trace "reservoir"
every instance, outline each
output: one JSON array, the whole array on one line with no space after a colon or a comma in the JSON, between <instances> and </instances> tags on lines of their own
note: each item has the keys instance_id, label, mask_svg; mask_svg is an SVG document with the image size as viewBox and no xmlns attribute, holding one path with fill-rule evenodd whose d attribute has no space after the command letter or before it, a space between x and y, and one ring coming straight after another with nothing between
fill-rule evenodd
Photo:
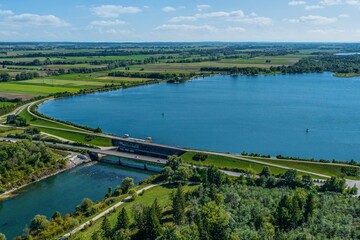
<instances>
[{"instance_id":1,"label":"reservoir","mask_svg":"<svg viewBox=\"0 0 360 240\"><path fill-rule=\"evenodd\" d=\"M120 135L128 134L132 137L141 138L151 137L156 143L215 151L238 153L243 151L264 154L289 156L321 159L360 160L360 78L336 78L330 73L251 76L213 76L194 80L180 84L169 84L165 83L61 99L44 103L39 108L40 112L49 116L83 125L102 128L106 132Z\"/></svg>"},{"instance_id":2,"label":"reservoir","mask_svg":"<svg viewBox=\"0 0 360 240\"><path fill-rule=\"evenodd\" d=\"M74 212L77 205L81 203L84 198L89 198L95 201L103 199L108 190L108 187L112 187L113 191L117 187L125 177L132 177L136 183L150 176L153 173L129 168L124 168L108 164L99 163L91 166L83 165L33 184L18 191L14 197L0 201L0 232L4 233L8 239L21 235L26 224L29 225L32 218L37 214L46 215L49 219L56 210L64 214Z\"/></svg>"}]
</instances>

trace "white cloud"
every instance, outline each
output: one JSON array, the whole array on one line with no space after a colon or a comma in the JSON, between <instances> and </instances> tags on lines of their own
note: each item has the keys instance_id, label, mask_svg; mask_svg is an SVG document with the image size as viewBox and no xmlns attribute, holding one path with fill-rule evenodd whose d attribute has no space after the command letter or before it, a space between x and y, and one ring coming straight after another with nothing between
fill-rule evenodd
<instances>
[{"instance_id":1,"label":"white cloud","mask_svg":"<svg viewBox=\"0 0 360 240\"><path fill-rule=\"evenodd\" d=\"M268 25L272 23L272 19L270 18L257 16L257 14L253 13L248 16L241 10L237 10L235 11L231 11L229 12L223 11L204 13L200 13L190 16L182 16L174 17L169 20L169 22L175 22L173 23L195 21L205 19L217 19L229 21L241 22L249 24L262 25Z\"/></svg>"},{"instance_id":2,"label":"white cloud","mask_svg":"<svg viewBox=\"0 0 360 240\"><path fill-rule=\"evenodd\" d=\"M130 33L130 31L128 30L124 30L112 29L108 29L110 30L106 30L105 33L107 33L117 35L125 35Z\"/></svg>"},{"instance_id":3,"label":"white cloud","mask_svg":"<svg viewBox=\"0 0 360 240\"><path fill-rule=\"evenodd\" d=\"M116 18L120 16L122 14L131 14L138 13L142 11L140 8L136 7L131 7L133 6L126 7L119 5L100 5L102 6L95 7L90 10L96 15L103 18Z\"/></svg>"},{"instance_id":4,"label":"white cloud","mask_svg":"<svg viewBox=\"0 0 360 240\"><path fill-rule=\"evenodd\" d=\"M39 15L35 14L25 13L26 14L14 15L10 16L5 19L5 21L11 24L17 25L20 26L41 26L60 27L69 25L67 22L53 15Z\"/></svg>"},{"instance_id":5,"label":"white cloud","mask_svg":"<svg viewBox=\"0 0 360 240\"><path fill-rule=\"evenodd\" d=\"M305 10L310 10L321 9L325 7L321 5L320 5L307 5L306 7L305 5Z\"/></svg>"},{"instance_id":6,"label":"white cloud","mask_svg":"<svg viewBox=\"0 0 360 240\"><path fill-rule=\"evenodd\" d=\"M351 16L347 14L341 14L337 17L342 18L348 18Z\"/></svg>"},{"instance_id":7,"label":"white cloud","mask_svg":"<svg viewBox=\"0 0 360 240\"><path fill-rule=\"evenodd\" d=\"M3 36L7 36L18 35L18 32L10 31L0 31L0 35Z\"/></svg>"},{"instance_id":8,"label":"white cloud","mask_svg":"<svg viewBox=\"0 0 360 240\"><path fill-rule=\"evenodd\" d=\"M246 29L245 29L241 27L229 27L225 29L226 31L231 32L235 32L239 33L246 32Z\"/></svg>"},{"instance_id":9,"label":"white cloud","mask_svg":"<svg viewBox=\"0 0 360 240\"><path fill-rule=\"evenodd\" d=\"M162 11L167 12L171 12L176 11L176 8L169 6L165 6L167 7L163 7L162 10Z\"/></svg>"},{"instance_id":10,"label":"white cloud","mask_svg":"<svg viewBox=\"0 0 360 240\"><path fill-rule=\"evenodd\" d=\"M163 25L156 27L155 30L170 31L193 31L202 30L210 32L214 32L218 30L217 28L207 25L187 25L183 24L179 25L175 24L163 24Z\"/></svg>"},{"instance_id":11,"label":"white cloud","mask_svg":"<svg viewBox=\"0 0 360 240\"><path fill-rule=\"evenodd\" d=\"M14 11L9 10L0 10L0 16L7 16L15 14L12 12Z\"/></svg>"},{"instance_id":12,"label":"white cloud","mask_svg":"<svg viewBox=\"0 0 360 240\"><path fill-rule=\"evenodd\" d=\"M326 34L335 34L342 33L346 32L344 30L334 29L312 29L314 30L309 30L310 33Z\"/></svg>"},{"instance_id":13,"label":"white cloud","mask_svg":"<svg viewBox=\"0 0 360 240\"><path fill-rule=\"evenodd\" d=\"M347 0L346 3L346 4L351 5L359 6L360 8L360 0Z\"/></svg>"},{"instance_id":14,"label":"white cloud","mask_svg":"<svg viewBox=\"0 0 360 240\"><path fill-rule=\"evenodd\" d=\"M203 4L201 5L197 5L197 9L198 11L202 11L207 9L210 8L210 5Z\"/></svg>"},{"instance_id":15,"label":"white cloud","mask_svg":"<svg viewBox=\"0 0 360 240\"><path fill-rule=\"evenodd\" d=\"M178 22L185 22L196 21L197 19L196 17L190 16L177 16L179 17L174 17L169 20L169 22L177 23Z\"/></svg>"},{"instance_id":16,"label":"white cloud","mask_svg":"<svg viewBox=\"0 0 360 240\"><path fill-rule=\"evenodd\" d=\"M125 22L117 19L112 21L111 20L107 20L93 21L92 20L91 25L98 26L103 26L107 27L108 26L117 26L124 25L125 23Z\"/></svg>"},{"instance_id":17,"label":"white cloud","mask_svg":"<svg viewBox=\"0 0 360 240\"><path fill-rule=\"evenodd\" d=\"M248 24L261 25L270 25L272 23L272 19L271 18L263 17L255 17L251 18L242 18L235 21L244 23Z\"/></svg>"},{"instance_id":18,"label":"white cloud","mask_svg":"<svg viewBox=\"0 0 360 240\"><path fill-rule=\"evenodd\" d=\"M342 0L324 0L320 1L320 4L325 5L331 5L329 6L334 5L338 5L342 4Z\"/></svg>"},{"instance_id":19,"label":"white cloud","mask_svg":"<svg viewBox=\"0 0 360 240\"><path fill-rule=\"evenodd\" d=\"M288 4L288 5L293 6L305 5L307 3L304 1L290 1Z\"/></svg>"},{"instance_id":20,"label":"white cloud","mask_svg":"<svg viewBox=\"0 0 360 240\"><path fill-rule=\"evenodd\" d=\"M337 20L336 18L332 18L321 16L309 15L307 16L301 16L300 18L296 19L290 19L289 22L294 23L304 23L321 24L330 24L336 22Z\"/></svg>"}]
</instances>

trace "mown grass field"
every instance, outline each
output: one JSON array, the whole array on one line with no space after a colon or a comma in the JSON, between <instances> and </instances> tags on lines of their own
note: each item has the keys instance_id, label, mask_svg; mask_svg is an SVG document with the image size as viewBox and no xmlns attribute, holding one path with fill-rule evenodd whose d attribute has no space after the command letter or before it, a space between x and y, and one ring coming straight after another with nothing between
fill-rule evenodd
<instances>
[{"instance_id":1,"label":"mown grass field","mask_svg":"<svg viewBox=\"0 0 360 240\"><path fill-rule=\"evenodd\" d=\"M104 137L99 136L95 136L90 142L85 139L87 135L93 135L93 133L64 124L46 120L47 119L41 119L37 117L31 115L26 108L19 115L27 120L27 122L31 127L39 129L41 132L46 133L60 137L71 141L78 142L91 145L102 146L112 146L111 139ZM54 128L60 128L58 129L52 129ZM81 131L84 133L77 132Z\"/></svg>"},{"instance_id":2,"label":"mown grass field","mask_svg":"<svg viewBox=\"0 0 360 240\"><path fill-rule=\"evenodd\" d=\"M158 186L148 190L144 192L143 196L138 196L135 201L126 203L124 204L115 211L107 215L108 218L111 223L112 227L114 227L117 220L117 217L122 208L126 209L129 215L132 224L134 222L134 218L132 212L132 207L135 204L142 204L145 206L150 206L156 198L158 201L160 206L168 210L171 203L170 195L176 188L175 186L167 185L162 186ZM103 218L101 218L90 226L84 230L79 232L68 239L91 239L92 234L96 231L101 228L101 225ZM198 186L184 186L183 189L185 191L190 191L195 190ZM163 216L167 218L172 216ZM163 220L167 220L163 218Z\"/></svg>"},{"instance_id":3,"label":"mown grass field","mask_svg":"<svg viewBox=\"0 0 360 240\"><path fill-rule=\"evenodd\" d=\"M79 129L63 124L50 121L43 119L38 118L31 115L26 108L19 114L21 117L25 118L28 124L33 125L40 125L46 127L62 128L63 129L74 130L79 131ZM84 130L83 130L84 132L86 131Z\"/></svg>"},{"instance_id":4,"label":"mown grass field","mask_svg":"<svg viewBox=\"0 0 360 240\"><path fill-rule=\"evenodd\" d=\"M37 128L42 132L57 136L72 141L86 144L91 145L107 147L108 146L112 146L111 140L112 139L99 136L95 136L93 137L95 138L90 141L85 140L86 136L91 135L91 134L82 133L63 130L54 129L43 127L35 127Z\"/></svg>"},{"instance_id":5,"label":"mown grass field","mask_svg":"<svg viewBox=\"0 0 360 240\"><path fill-rule=\"evenodd\" d=\"M251 170L258 174L260 173L265 165L260 164L228 157L213 155L208 155L208 158L204 161L202 162L191 159L193 158L193 156L197 153L189 151L182 155L181 156L182 160L186 163L188 163L203 166L208 166L212 165L222 169L227 168L227 169L248 170L246 171ZM286 172L286 170L284 169L273 167L269 167L273 175L274 174L282 174Z\"/></svg>"},{"instance_id":6,"label":"mown grass field","mask_svg":"<svg viewBox=\"0 0 360 240\"><path fill-rule=\"evenodd\" d=\"M269 166L265 164L257 163L253 162L229 157L214 155L209 154L207 159L202 162L191 159L197 153L189 151L182 155L181 157L185 163L193 164L201 166L209 166L213 165L221 169L235 170L239 170L252 171L256 174L259 174L266 165L269 168L272 174L276 175L285 173L288 170L279 167ZM324 178L316 175L303 173L298 171L299 176L305 175L309 175L314 178L320 179ZM312 171L308 170L314 173L325 174L318 170L320 169L316 169ZM293 167L289 167L295 169L304 170L302 169ZM305 161L304 165L307 163Z\"/></svg>"},{"instance_id":7,"label":"mown grass field","mask_svg":"<svg viewBox=\"0 0 360 240\"><path fill-rule=\"evenodd\" d=\"M342 166L338 165L322 163L316 162L318 163L307 161L285 160L274 159L260 158L254 158L248 157L251 159L253 159L261 162L274 164L291 168L307 171L313 172L330 176L336 176L341 177L345 175L340 171ZM358 177L346 176L346 178L356 180L360 179Z\"/></svg>"}]
</instances>

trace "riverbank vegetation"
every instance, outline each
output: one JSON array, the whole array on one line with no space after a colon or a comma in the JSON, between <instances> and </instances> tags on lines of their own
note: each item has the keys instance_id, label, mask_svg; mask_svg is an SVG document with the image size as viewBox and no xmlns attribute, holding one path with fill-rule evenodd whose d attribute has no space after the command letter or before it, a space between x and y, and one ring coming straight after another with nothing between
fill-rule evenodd
<instances>
[{"instance_id":1,"label":"riverbank vegetation","mask_svg":"<svg viewBox=\"0 0 360 240\"><path fill-rule=\"evenodd\" d=\"M47 147L43 144L36 144L26 140L25 140L14 143L4 142L0 142L0 193L3 193L7 191L35 181L45 176L60 170L66 168L66 161L59 155Z\"/></svg>"}]
</instances>

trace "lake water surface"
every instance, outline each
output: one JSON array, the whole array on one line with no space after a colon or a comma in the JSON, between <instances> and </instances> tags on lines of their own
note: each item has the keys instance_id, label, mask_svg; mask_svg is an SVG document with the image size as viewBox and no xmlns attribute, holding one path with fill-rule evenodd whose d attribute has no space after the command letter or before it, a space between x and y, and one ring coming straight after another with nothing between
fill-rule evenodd
<instances>
[{"instance_id":1,"label":"lake water surface","mask_svg":"<svg viewBox=\"0 0 360 240\"><path fill-rule=\"evenodd\" d=\"M116 188L125 177L129 177L134 178L134 182L136 183L150 176L150 172L141 171L129 168L124 168L112 165L98 163L98 164L90 166L80 166L55 176L46 179L28 186L18 191L15 197L0 201L0 232L4 233L8 239L21 235L26 224L29 224L31 219L37 214L46 215L49 219L56 210L64 214L74 212L76 206L82 202L83 198L89 198L95 201L103 199L109 187Z\"/></svg>"},{"instance_id":2,"label":"lake water surface","mask_svg":"<svg viewBox=\"0 0 360 240\"><path fill-rule=\"evenodd\" d=\"M39 107L40 112L55 118L93 127L101 127L103 131L120 135L127 133L134 137L141 138L151 136L155 142L164 144L217 151L239 153L243 151L275 155L279 154L320 159L360 160L360 78L334 78L331 73L317 74L272 75L264 76L215 76L194 80L181 84L159 84L74 97L47 102Z\"/></svg>"}]
</instances>

